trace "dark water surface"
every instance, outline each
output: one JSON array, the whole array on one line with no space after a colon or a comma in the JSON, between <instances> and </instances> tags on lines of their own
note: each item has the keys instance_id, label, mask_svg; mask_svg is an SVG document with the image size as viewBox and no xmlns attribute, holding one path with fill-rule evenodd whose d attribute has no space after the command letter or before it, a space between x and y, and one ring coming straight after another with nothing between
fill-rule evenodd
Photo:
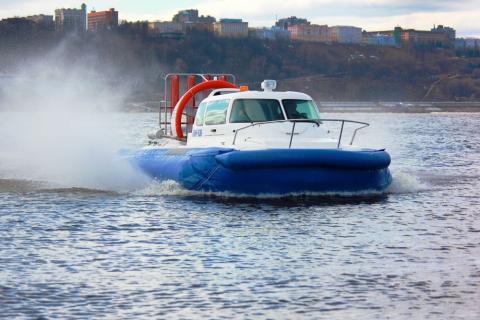
<instances>
[{"instance_id":1,"label":"dark water surface","mask_svg":"<svg viewBox=\"0 0 480 320\"><path fill-rule=\"evenodd\" d=\"M392 170L395 181L388 195L373 197L336 198L326 197L292 197L285 199L251 199L191 194L172 184L152 184L132 192L98 191L73 183L63 185L31 181L3 162L0 173L0 317L8 319L92 318L159 319L439 319L480 319L480 114L347 114L342 117L372 122L372 128L359 135L359 143L386 147L393 157ZM125 145L142 145L148 128L155 128L155 116L146 114L114 116Z\"/></svg>"}]
</instances>

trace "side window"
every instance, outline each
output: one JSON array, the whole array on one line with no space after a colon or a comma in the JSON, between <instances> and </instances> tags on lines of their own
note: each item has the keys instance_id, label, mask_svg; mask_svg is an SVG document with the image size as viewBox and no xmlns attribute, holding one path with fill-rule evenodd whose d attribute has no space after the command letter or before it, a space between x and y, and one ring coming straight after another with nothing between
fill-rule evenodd
<instances>
[{"instance_id":1,"label":"side window","mask_svg":"<svg viewBox=\"0 0 480 320\"><path fill-rule=\"evenodd\" d=\"M225 124L226 122L226 116L229 103L229 100L221 100L217 101L213 101L209 103L208 104L206 113L205 118L205 124L208 125L214 125Z\"/></svg>"},{"instance_id":2,"label":"side window","mask_svg":"<svg viewBox=\"0 0 480 320\"><path fill-rule=\"evenodd\" d=\"M195 121L195 125L198 126L203 126L204 122L205 109L206 109L207 104L204 102L202 102L199 106L196 113Z\"/></svg>"}]
</instances>

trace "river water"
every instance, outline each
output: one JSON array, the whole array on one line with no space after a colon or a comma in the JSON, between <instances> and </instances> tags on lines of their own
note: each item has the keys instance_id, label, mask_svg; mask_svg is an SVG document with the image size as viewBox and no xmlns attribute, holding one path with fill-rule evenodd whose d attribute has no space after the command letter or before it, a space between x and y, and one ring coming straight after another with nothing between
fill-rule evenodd
<instances>
[{"instance_id":1,"label":"river water","mask_svg":"<svg viewBox=\"0 0 480 320\"><path fill-rule=\"evenodd\" d=\"M145 134L157 128L154 114L107 114L109 132L115 131L116 142L111 144L94 128L83 132L71 123L57 122L58 129L48 125L31 128L45 119L25 121L26 114L2 113L0 119L0 318L12 319L99 318L153 319L480 319L480 114L325 114L330 118L342 117L369 122L373 125L359 134L357 142L364 145L386 147L392 157L393 184L387 195L346 197L296 196L281 199L261 198L237 198L231 195L208 195L186 192L173 183L150 183L115 162L104 150L119 147L141 146L146 143Z\"/></svg>"}]
</instances>

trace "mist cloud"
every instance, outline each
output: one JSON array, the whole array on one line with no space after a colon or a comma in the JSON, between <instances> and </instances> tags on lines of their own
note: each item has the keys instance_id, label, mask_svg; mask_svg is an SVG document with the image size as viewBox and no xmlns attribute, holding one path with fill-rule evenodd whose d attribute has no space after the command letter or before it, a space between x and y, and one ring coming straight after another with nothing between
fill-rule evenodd
<instances>
[{"instance_id":1,"label":"mist cloud","mask_svg":"<svg viewBox=\"0 0 480 320\"><path fill-rule=\"evenodd\" d=\"M118 150L125 147L120 137L122 131L115 127L113 112L119 109L129 93L125 88L112 84L109 78L104 77L103 71L93 67L97 58L95 54L78 58L73 63L68 39L46 55L25 62L14 75L16 79L15 83L9 86L0 105L12 112L2 112L0 120L0 178L10 178L50 182L63 187L75 187L119 191L127 191L144 186L148 179L132 167L118 154Z\"/></svg>"}]
</instances>

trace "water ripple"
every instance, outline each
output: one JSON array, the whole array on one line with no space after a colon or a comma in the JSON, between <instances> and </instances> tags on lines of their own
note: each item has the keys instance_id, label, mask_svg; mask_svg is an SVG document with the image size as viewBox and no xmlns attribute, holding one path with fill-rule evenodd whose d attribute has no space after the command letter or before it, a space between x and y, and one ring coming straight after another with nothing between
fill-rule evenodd
<instances>
[{"instance_id":1,"label":"water ripple","mask_svg":"<svg viewBox=\"0 0 480 320\"><path fill-rule=\"evenodd\" d=\"M480 286L479 152L478 117L438 115L358 115L352 117L379 124L381 134L358 137L375 143L380 138L388 146L394 160L392 170L402 182L397 190L386 195L349 198L307 195L280 199L238 198L228 196L191 194L172 185L154 186L131 193L89 190L14 179L0 179L0 318L37 319L131 318L138 319L412 319L479 319ZM149 121L151 115L129 115L124 121Z\"/></svg>"}]
</instances>

